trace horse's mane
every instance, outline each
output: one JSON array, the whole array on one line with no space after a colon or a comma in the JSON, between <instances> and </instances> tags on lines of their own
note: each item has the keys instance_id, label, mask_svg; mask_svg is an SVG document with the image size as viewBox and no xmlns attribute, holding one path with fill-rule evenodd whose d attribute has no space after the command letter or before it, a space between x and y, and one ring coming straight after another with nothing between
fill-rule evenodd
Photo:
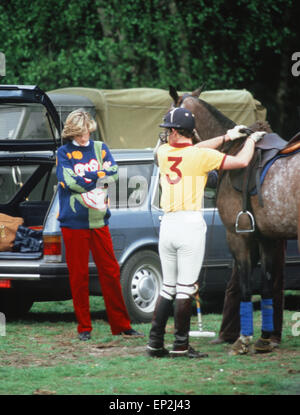
<instances>
[{"instance_id":1,"label":"horse's mane","mask_svg":"<svg viewBox=\"0 0 300 415\"><path fill-rule=\"evenodd\" d=\"M204 106L219 123L227 129L232 128L237 124L227 117L216 108L202 99L198 98L199 102ZM249 126L249 127L253 132L258 131L265 131L268 133L272 133L273 131L268 121L256 121L255 123Z\"/></svg>"},{"instance_id":2,"label":"horse's mane","mask_svg":"<svg viewBox=\"0 0 300 415\"><path fill-rule=\"evenodd\" d=\"M211 114L225 129L229 129L234 127L236 124L231 120L223 114L216 108L202 99L198 98L199 101Z\"/></svg>"},{"instance_id":3,"label":"horse's mane","mask_svg":"<svg viewBox=\"0 0 300 415\"><path fill-rule=\"evenodd\" d=\"M232 128L236 125L233 121L228 118L216 108L210 104L198 98L199 102L206 108L219 124L221 124L226 130ZM235 142L228 142L223 146L222 151L233 154L237 152L243 145L246 138ZM266 131L268 134L273 132L270 125L267 121L255 121L257 122L247 127L254 132L257 131Z\"/></svg>"}]
</instances>

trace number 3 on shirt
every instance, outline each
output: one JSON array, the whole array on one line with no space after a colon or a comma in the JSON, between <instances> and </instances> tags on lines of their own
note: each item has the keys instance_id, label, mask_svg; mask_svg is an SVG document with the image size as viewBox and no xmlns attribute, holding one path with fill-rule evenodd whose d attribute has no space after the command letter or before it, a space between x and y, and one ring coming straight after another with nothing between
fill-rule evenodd
<instances>
[{"instance_id":1,"label":"number 3 on shirt","mask_svg":"<svg viewBox=\"0 0 300 415\"><path fill-rule=\"evenodd\" d=\"M173 163L170 168L171 171L175 173L176 173L177 177L173 179L170 178L169 174L166 174L166 176L168 183L173 185L178 183L181 179L182 178L182 174L181 170L177 167L181 162L182 161L182 157L168 157L168 161L173 162Z\"/></svg>"}]
</instances>

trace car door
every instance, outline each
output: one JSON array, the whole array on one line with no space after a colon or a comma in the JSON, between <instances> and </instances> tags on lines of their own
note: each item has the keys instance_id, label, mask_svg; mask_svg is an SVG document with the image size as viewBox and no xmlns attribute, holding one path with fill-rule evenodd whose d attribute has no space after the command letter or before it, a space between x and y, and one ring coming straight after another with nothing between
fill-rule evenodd
<instances>
[{"instance_id":1,"label":"car door","mask_svg":"<svg viewBox=\"0 0 300 415\"><path fill-rule=\"evenodd\" d=\"M109 223L116 256L121 266L125 262L127 258L137 250L149 245L157 244L157 235L154 230L149 204L150 193L148 188L151 186L153 166L150 160L143 160L137 158L125 161L117 160L119 168L119 179L115 186L109 186L110 209L112 214Z\"/></svg>"}]
</instances>

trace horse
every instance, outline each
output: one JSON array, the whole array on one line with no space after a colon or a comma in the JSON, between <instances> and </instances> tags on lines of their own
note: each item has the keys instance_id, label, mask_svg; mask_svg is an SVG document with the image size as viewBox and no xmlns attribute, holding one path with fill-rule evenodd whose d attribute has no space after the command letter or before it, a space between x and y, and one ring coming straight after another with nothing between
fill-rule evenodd
<instances>
[{"instance_id":1,"label":"horse","mask_svg":"<svg viewBox=\"0 0 300 415\"><path fill-rule=\"evenodd\" d=\"M285 243L287 239L293 239L300 235L300 183L299 178L300 152L295 152L287 157L279 157L271 165L266 174L260 189L261 194L246 194L247 211L245 208L245 195L233 186L233 171L219 171L219 179L216 204L222 221L225 227L228 245L233 258L233 265L232 274L237 273L240 284L240 336L233 345L231 351L233 355L247 354L253 350L252 342L253 332L253 313L251 279L254 268L260 260L261 266L261 308L262 316L261 337L254 343L254 351L259 352L269 352L273 350L270 340L274 329L273 320L273 282L275 273L283 278L285 262ZM195 128L199 137L200 141L225 134L227 130L234 127L235 123L210 104L200 99L201 87L191 93L179 96L175 88L170 86L169 91L174 107L184 107L190 110L195 116ZM224 144L221 150L225 153L234 155L240 148L245 138ZM272 134L271 126L266 122L258 122L248 128L253 131L262 130ZM238 216L240 221L237 228L237 220Z\"/></svg>"}]
</instances>

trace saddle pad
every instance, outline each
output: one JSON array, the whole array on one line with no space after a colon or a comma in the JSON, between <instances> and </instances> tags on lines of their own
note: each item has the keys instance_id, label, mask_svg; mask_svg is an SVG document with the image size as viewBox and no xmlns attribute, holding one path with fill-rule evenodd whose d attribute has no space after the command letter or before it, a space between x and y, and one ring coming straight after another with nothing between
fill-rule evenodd
<instances>
[{"instance_id":1,"label":"saddle pad","mask_svg":"<svg viewBox=\"0 0 300 415\"><path fill-rule=\"evenodd\" d=\"M231 170L229 174L232 185L238 191L242 192L244 188L248 194L252 195L257 193L257 180L261 180L261 184L268 169L276 159L280 156L290 155L294 154L294 151L290 152L284 151L288 148L291 148L291 141L293 141L293 145L298 142L296 135L290 142L288 142L283 139L276 133L267 133L256 145L256 151L253 158L250 163L249 166L243 169ZM262 171L265 174L262 176Z\"/></svg>"},{"instance_id":2,"label":"saddle pad","mask_svg":"<svg viewBox=\"0 0 300 415\"><path fill-rule=\"evenodd\" d=\"M273 164L276 160L282 157L286 157L291 156L299 152L300 152L300 148L290 153L285 153L287 154L280 153L268 162L264 167L260 176L260 183L262 186L262 184L267 173L269 169ZM250 194L253 195L257 194L257 190L256 187L250 191Z\"/></svg>"},{"instance_id":3,"label":"saddle pad","mask_svg":"<svg viewBox=\"0 0 300 415\"><path fill-rule=\"evenodd\" d=\"M243 169L231 170L229 174L230 174L230 179L232 184L235 189L241 192L244 186L245 177L248 181L247 188L247 193L250 193L255 190L256 186L256 173L259 169L262 171L265 165L272 159L279 154L282 149L286 147L287 142L275 133L269 133L264 136L256 145L257 150L260 150L261 157L259 159L258 155L259 151L256 151L253 158L248 167Z\"/></svg>"}]
</instances>

